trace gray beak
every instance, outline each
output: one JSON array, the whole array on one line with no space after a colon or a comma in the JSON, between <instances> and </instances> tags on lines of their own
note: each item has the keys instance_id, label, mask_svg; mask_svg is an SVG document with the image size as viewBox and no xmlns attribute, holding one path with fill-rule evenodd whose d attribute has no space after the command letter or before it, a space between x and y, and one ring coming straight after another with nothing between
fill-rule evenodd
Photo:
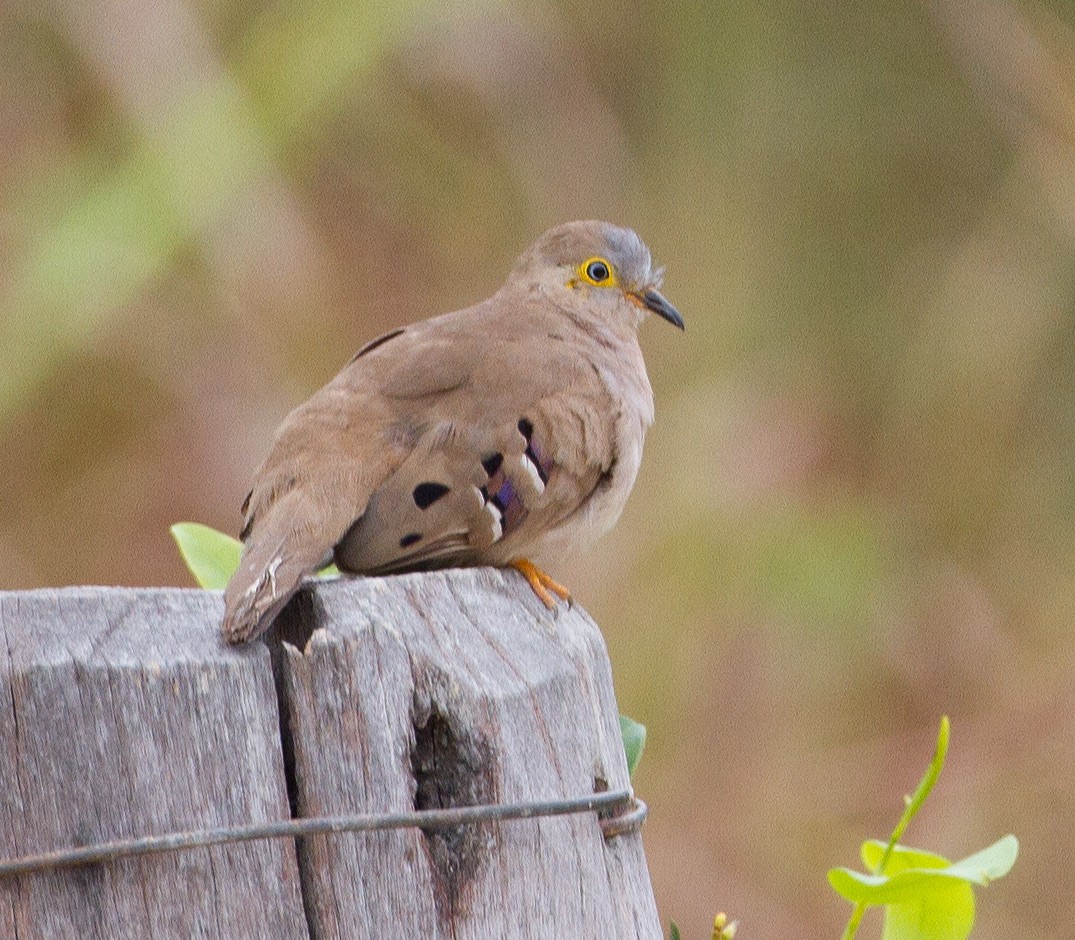
<instances>
[{"instance_id":1,"label":"gray beak","mask_svg":"<svg viewBox=\"0 0 1075 940\"><path fill-rule=\"evenodd\" d=\"M680 329L684 331L685 327L683 318L673 305L657 290L652 287L641 292L640 298L644 306Z\"/></svg>"}]
</instances>

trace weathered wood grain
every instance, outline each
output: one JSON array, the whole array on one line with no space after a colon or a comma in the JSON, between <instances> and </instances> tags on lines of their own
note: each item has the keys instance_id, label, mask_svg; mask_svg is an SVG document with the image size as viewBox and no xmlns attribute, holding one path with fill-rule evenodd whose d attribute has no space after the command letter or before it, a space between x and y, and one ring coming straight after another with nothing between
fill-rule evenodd
<instances>
[{"instance_id":1,"label":"weathered wood grain","mask_svg":"<svg viewBox=\"0 0 1075 940\"><path fill-rule=\"evenodd\" d=\"M578 608L547 612L518 575L487 569L336 582L304 593L280 626L280 635L289 640L279 661L293 752L296 795L300 814L388 811L432 806L548 799L629 785L606 650L597 626ZM594 814L509 822L436 835L414 831L308 838L299 849L310 924L316 937L533 938L585 937L654 938L662 936L638 832L605 841Z\"/></svg>"},{"instance_id":2,"label":"weathered wood grain","mask_svg":"<svg viewBox=\"0 0 1075 940\"><path fill-rule=\"evenodd\" d=\"M267 649L228 650L218 638L221 598L202 591L77 588L0 594L0 854L6 857L125 837L288 817L289 809L279 743L278 711ZM140 858L0 881L0 936L29 940L156 938L307 938L293 841L241 844Z\"/></svg>"},{"instance_id":3,"label":"weathered wood grain","mask_svg":"<svg viewBox=\"0 0 1075 940\"><path fill-rule=\"evenodd\" d=\"M198 591L83 588L0 594L0 855L9 857L113 839L285 818L290 814L288 786L298 815L372 812L579 796L629 785L607 655L598 627L578 608L548 612L516 574L481 569L389 578L344 580L303 589L266 644L232 650L219 641L220 595ZM591 813L425 833L415 830L308 837L297 847L288 840L235 844L0 880L0 938L235 938L543 938L582 937L659 938L661 933L638 832L604 840L597 818Z\"/></svg>"}]
</instances>

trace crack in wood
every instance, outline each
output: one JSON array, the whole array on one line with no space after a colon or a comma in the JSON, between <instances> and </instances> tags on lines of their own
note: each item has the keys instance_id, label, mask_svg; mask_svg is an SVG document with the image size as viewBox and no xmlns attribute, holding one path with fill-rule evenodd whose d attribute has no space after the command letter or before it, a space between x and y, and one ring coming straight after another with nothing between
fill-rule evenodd
<instances>
[{"instance_id":1,"label":"crack in wood","mask_svg":"<svg viewBox=\"0 0 1075 940\"><path fill-rule=\"evenodd\" d=\"M296 768L294 727L286 678L285 645L304 650L315 629L321 612L313 591L307 588L300 588L285 607L264 639L269 646L273 683L276 697L281 750L290 818L301 817ZM316 902L311 893L310 856L302 839L295 839L295 848L299 871L299 888L309 937L314 940L320 935L317 926Z\"/></svg>"}]
</instances>

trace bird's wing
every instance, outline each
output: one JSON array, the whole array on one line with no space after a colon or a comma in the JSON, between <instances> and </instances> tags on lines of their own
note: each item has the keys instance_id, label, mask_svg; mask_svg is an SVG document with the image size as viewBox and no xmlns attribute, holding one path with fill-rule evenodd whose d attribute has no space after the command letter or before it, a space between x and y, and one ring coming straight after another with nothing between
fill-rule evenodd
<instances>
[{"instance_id":1,"label":"bird's wing","mask_svg":"<svg viewBox=\"0 0 1075 940\"><path fill-rule=\"evenodd\" d=\"M368 507L335 548L339 567L357 572L382 573L469 564L500 563L527 556L542 536L571 518L606 480L615 463L613 404L601 384L591 380L582 388L577 381L586 374L577 368L554 369L566 383L541 389L524 398L498 394L499 388L486 377L478 414L471 411L475 397L462 388L430 402L430 425L414 449L372 494Z\"/></svg>"},{"instance_id":2,"label":"bird's wing","mask_svg":"<svg viewBox=\"0 0 1075 940\"><path fill-rule=\"evenodd\" d=\"M306 577L334 550L342 569L371 573L501 561L524 555L527 544L578 510L616 462L613 423L616 406L595 369L574 345L551 333L508 335L481 307L428 321L368 344L333 381L285 419L249 496L243 560L226 591L225 635L234 642L263 632Z\"/></svg>"},{"instance_id":3,"label":"bird's wing","mask_svg":"<svg viewBox=\"0 0 1075 940\"><path fill-rule=\"evenodd\" d=\"M521 332L518 318L511 318L509 330L495 308L484 307L468 318L464 328L456 329L452 317L429 321L430 334L414 353L394 357L380 384L381 398L398 422L416 433L415 445L372 492L368 505L336 546L335 557L342 570L381 573L471 564L501 564L526 555L544 534L566 522L605 483L617 460L615 430L621 403L614 400L594 361L603 357L561 318L544 315L536 308Z\"/></svg>"}]
</instances>

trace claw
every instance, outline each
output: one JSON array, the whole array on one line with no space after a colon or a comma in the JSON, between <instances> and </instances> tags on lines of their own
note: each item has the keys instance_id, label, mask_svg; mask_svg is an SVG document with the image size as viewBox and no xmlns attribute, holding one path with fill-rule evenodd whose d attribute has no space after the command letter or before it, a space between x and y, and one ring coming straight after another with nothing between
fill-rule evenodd
<instances>
[{"instance_id":1,"label":"claw","mask_svg":"<svg viewBox=\"0 0 1075 940\"><path fill-rule=\"evenodd\" d=\"M572 598L569 589L559 583L527 559L517 559L510 562L510 566L516 569L525 577L531 588L544 605L550 610L556 608L556 602L552 595L556 594L559 598L571 604Z\"/></svg>"}]
</instances>

